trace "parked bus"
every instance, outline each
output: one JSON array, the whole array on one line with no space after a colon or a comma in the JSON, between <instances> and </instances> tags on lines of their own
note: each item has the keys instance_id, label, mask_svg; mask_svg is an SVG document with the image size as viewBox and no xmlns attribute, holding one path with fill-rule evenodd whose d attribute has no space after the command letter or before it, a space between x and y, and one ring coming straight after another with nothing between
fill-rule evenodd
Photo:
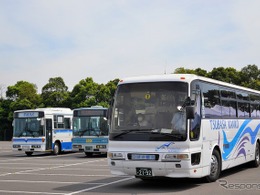
<instances>
[{"instance_id":1,"label":"parked bus","mask_svg":"<svg viewBox=\"0 0 260 195\"><path fill-rule=\"evenodd\" d=\"M78 151L85 152L85 156L91 156L96 153L97 154L107 154L108 136L108 125L106 116L107 114L107 108L100 106L93 106L91 107L78 108L73 110L73 138L72 143L73 147L73 151Z\"/></svg>"},{"instance_id":2,"label":"parked bus","mask_svg":"<svg viewBox=\"0 0 260 195\"><path fill-rule=\"evenodd\" d=\"M38 109L19 110L14 112L13 130L13 134L12 145L13 151L23 151L29 156L36 152L52 152L57 155L64 151L72 151L72 128L71 126L73 113L71 109L67 108L36 108Z\"/></svg>"},{"instance_id":3,"label":"parked bus","mask_svg":"<svg viewBox=\"0 0 260 195\"><path fill-rule=\"evenodd\" d=\"M111 173L117 175L131 175L144 180L156 177L164 177L179 178L183 177L194 178L200 178L204 177L210 182L216 181L223 170L245 163L250 162L253 166L258 167L260 163L259 149L260 139L260 92L258 91L211 79L187 74L173 74L169 75L160 75L129 78L119 81L111 110L111 122L109 138L108 160Z\"/></svg>"}]
</instances>

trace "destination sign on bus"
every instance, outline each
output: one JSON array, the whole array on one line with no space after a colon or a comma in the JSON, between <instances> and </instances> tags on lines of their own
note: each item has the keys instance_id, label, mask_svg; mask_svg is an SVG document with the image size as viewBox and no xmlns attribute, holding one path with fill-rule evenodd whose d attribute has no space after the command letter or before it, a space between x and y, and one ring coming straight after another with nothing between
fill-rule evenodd
<instances>
[{"instance_id":1,"label":"destination sign on bus","mask_svg":"<svg viewBox=\"0 0 260 195\"><path fill-rule=\"evenodd\" d=\"M74 112L74 116L105 116L106 114L106 110L79 110Z\"/></svg>"},{"instance_id":2,"label":"destination sign on bus","mask_svg":"<svg viewBox=\"0 0 260 195\"><path fill-rule=\"evenodd\" d=\"M39 112L22 112L18 113L18 118L34 118L39 117Z\"/></svg>"}]
</instances>

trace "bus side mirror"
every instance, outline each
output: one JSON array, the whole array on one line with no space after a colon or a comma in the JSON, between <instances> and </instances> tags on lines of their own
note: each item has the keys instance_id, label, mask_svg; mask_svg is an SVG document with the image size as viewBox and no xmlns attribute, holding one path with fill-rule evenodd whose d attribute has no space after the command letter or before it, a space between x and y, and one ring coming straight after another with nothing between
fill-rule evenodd
<instances>
[{"instance_id":1,"label":"bus side mirror","mask_svg":"<svg viewBox=\"0 0 260 195\"><path fill-rule=\"evenodd\" d=\"M189 119L194 119L195 116L194 111L194 106L186 106L186 118Z\"/></svg>"},{"instance_id":2,"label":"bus side mirror","mask_svg":"<svg viewBox=\"0 0 260 195\"><path fill-rule=\"evenodd\" d=\"M114 98L113 98L110 103L110 105L107 111L106 116L107 120L110 121L111 121L112 113L112 109L114 102Z\"/></svg>"},{"instance_id":3,"label":"bus side mirror","mask_svg":"<svg viewBox=\"0 0 260 195\"><path fill-rule=\"evenodd\" d=\"M45 125L44 124L44 119L42 117L40 122L41 126Z\"/></svg>"},{"instance_id":4,"label":"bus side mirror","mask_svg":"<svg viewBox=\"0 0 260 195\"><path fill-rule=\"evenodd\" d=\"M112 111L112 107L109 107L107 111L106 116L107 120L110 120L111 119Z\"/></svg>"}]
</instances>

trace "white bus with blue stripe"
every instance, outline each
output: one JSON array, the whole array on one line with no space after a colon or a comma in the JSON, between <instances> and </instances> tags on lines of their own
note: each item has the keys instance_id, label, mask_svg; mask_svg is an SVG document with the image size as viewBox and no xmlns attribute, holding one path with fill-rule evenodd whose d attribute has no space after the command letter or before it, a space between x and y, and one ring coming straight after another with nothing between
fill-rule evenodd
<instances>
[{"instance_id":1,"label":"white bus with blue stripe","mask_svg":"<svg viewBox=\"0 0 260 195\"><path fill-rule=\"evenodd\" d=\"M101 106L94 106L88 107L78 108L73 110L73 141L72 139L73 151L84 152L86 156L91 156L94 154L107 154L108 138L108 129L109 131L106 115L107 117L107 111L108 109Z\"/></svg>"},{"instance_id":2,"label":"white bus with blue stripe","mask_svg":"<svg viewBox=\"0 0 260 195\"><path fill-rule=\"evenodd\" d=\"M144 180L157 177L167 177L178 178L182 177L197 178L205 177L210 182L216 181L223 170L245 163L249 163L255 167L259 167L260 161L260 92L255 90L207 78L186 74L171 74L169 75L159 75L129 78L121 80L118 85L111 110L111 119L109 139L108 159L111 173L117 175L131 175Z\"/></svg>"},{"instance_id":3,"label":"white bus with blue stripe","mask_svg":"<svg viewBox=\"0 0 260 195\"><path fill-rule=\"evenodd\" d=\"M38 108L36 109L18 110L14 112L13 130L12 147L13 151L18 151L25 152L29 156L36 152L51 152L57 155L63 152L68 151L72 151L72 139L73 135L72 130L72 121L73 111L68 108Z\"/></svg>"}]
</instances>

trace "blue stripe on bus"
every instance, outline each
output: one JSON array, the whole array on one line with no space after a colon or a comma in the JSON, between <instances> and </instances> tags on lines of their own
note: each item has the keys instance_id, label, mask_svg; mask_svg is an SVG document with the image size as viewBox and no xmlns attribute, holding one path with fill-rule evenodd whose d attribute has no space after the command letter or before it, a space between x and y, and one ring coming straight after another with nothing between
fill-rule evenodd
<instances>
[{"instance_id":1,"label":"blue stripe on bus","mask_svg":"<svg viewBox=\"0 0 260 195\"><path fill-rule=\"evenodd\" d=\"M108 143L108 138L73 138L73 141L71 142L79 144L80 143Z\"/></svg>"},{"instance_id":2,"label":"blue stripe on bus","mask_svg":"<svg viewBox=\"0 0 260 195\"><path fill-rule=\"evenodd\" d=\"M53 130L54 133L72 133L72 130L68 129L56 129L58 130Z\"/></svg>"},{"instance_id":3,"label":"blue stripe on bus","mask_svg":"<svg viewBox=\"0 0 260 195\"><path fill-rule=\"evenodd\" d=\"M27 143L28 142L42 142L42 138L13 138L13 142L23 142Z\"/></svg>"},{"instance_id":4,"label":"blue stripe on bus","mask_svg":"<svg viewBox=\"0 0 260 195\"><path fill-rule=\"evenodd\" d=\"M223 151L222 156L224 160L225 160L229 159L232 152L235 148L237 150L236 152L236 156L235 158L242 154L246 159L247 152L245 149L245 144L251 142L252 145L255 144L256 139L257 137L256 136L260 128L260 124L258 124L256 128L253 130L248 124L253 120L249 119L251 120L245 120L241 126L240 127L237 133L233 139L234 140L228 141L227 136L224 130L222 130L223 134L224 141L223 145L229 146L231 147L223 147Z\"/></svg>"}]
</instances>

